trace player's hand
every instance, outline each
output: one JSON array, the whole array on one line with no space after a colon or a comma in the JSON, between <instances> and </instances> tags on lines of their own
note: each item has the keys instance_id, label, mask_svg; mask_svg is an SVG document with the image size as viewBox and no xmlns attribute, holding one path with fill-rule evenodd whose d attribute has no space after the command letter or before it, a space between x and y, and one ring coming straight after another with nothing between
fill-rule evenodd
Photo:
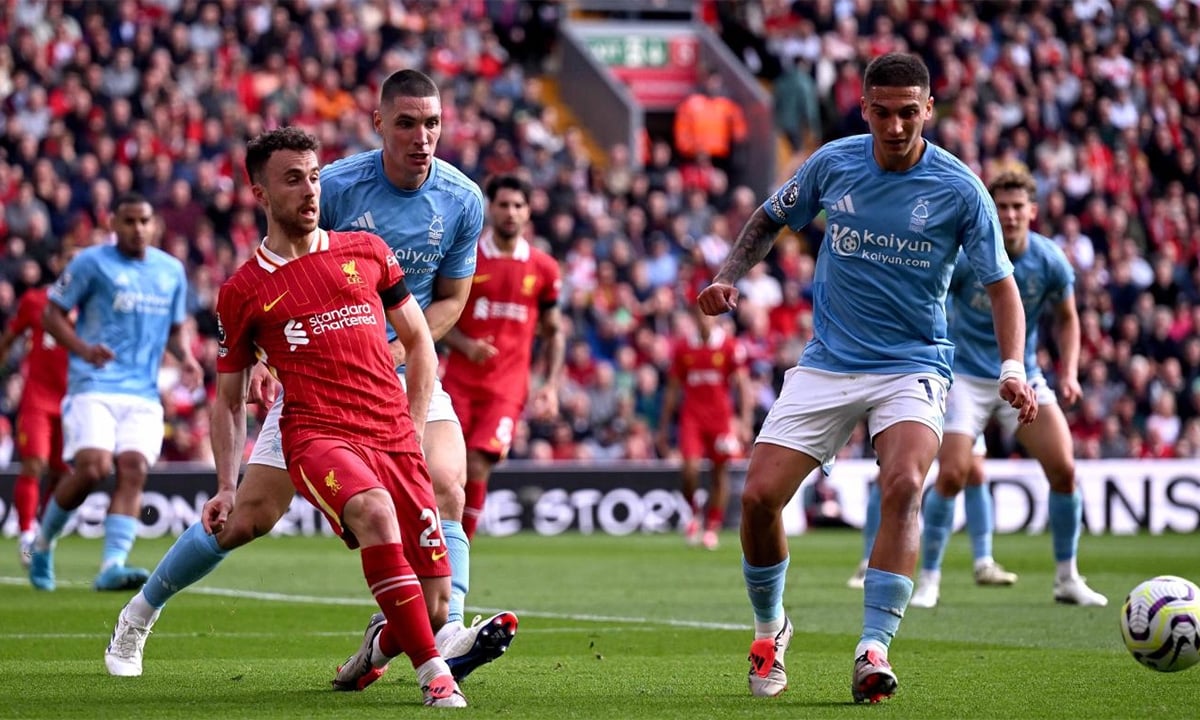
<instances>
[{"instance_id":1,"label":"player's hand","mask_svg":"<svg viewBox=\"0 0 1200 720\"><path fill-rule=\"evenodd\" d=\"M102 367L110 361L115 358L115 353L109 348L102 344L95 344L93 345L88 345L81 355L83 359L97 368Z\"/></svg>"},{"instance_id":2,"label":"player's hand","mask_svg":"<svg viewBox=\"0 0 1200 720\"><path fill-rule=\"evenodd\" d=\"M1036 418L1038 410L1035 391L1031 385L1014 377L1006 378L1001 384L999 391L1000 396L1014 408L1018 410L1018 420L1020 424L1027 425L1033 422Z\"/></svg>"},{"instance_id":3,"label":"player's hand","mask_svg":"<svg viewBox=\"0 0 1200 720\"><path fill-rule=\"evenodd\" d=\"M251 369L247 402L260 404L265 406L273 404L276 399L279 387L279 383L263 363L256 363Z\"/></svg>"},{"instance_id":4,"label":"player's hand","mask_svg":"<svg viewBox=\"0 0 1200 720\"><path fill-rule=\"evenodd\" d=\"M546 414L553 417L558 415L559 411L558 388L547 384L544 384L535 391L534 400L535 406L540 406Z\"/></svg>"},{"instance_id":5,"label":"player's hand","mask_svg":"<svg viewBox=\"0 0 1200 720\"><path fill-rule=\"evenodd\" d=\"M697 305L706 315L715 316L736 309L739 293L737 288L726 283L713 282L701 292L697 298Z\"/></svg>"},{"instance_id":6,"label":"player's hand","mask_svg":"<svg viewBox=\"0 0 1200 720\"><path fill-rule=\"evenodd\" d=\"M197 360L193 356L188 356L185 360L181 361L181 378L186 387L193 388L203 385L204 373L203 369Z\"/></svg>"},{"instance_id":7,"label":"player's hand","mask_svg":"<svg viewBox=\"0 0 1200 720\"><path fill-rule=\"evenodd\" d=\"M491 335L486 338L478 339L472 339L469 343L465 354L470 361L476 364L482 364L497 355L499 351L492 343L494 338Z\"/></svg>"},{"instance_id":8,"label":"player's hand","mask_svg":"<svg viewBox=\"0 0 1200 720\"><path fill-rule=\"evenodd\" d=\"M1059 393L1063 407L1072 408L1082 397L1082 389L1077 379L1073 377L1068 378L1059 378Z\"/></svg>"},{"instance_id":9,"label":"player's hand","mask_svg":"<svg viewBox=\"0 0 1200 720\"><path fill-rule=\"evenodd\" d=\"M752 428L746 423L737 420L733 429L733 435L737 438L744 449L751 446L753 438Z\"/></svg>"},{"instance_id":10,"label":"player's hand","mask_svg":"<svg viewBox=\"0 0 1200 720\"><path fill-rule=\"evenodd\" d=\"M202 508L201 519L203 527L208 534L215 535L222 530L234 505L235 491L231 490L217 492Z\"/></svg>"},{"instance_id":11,"label":"player's hand","mask_svg":"<svg viewBox=\"0 0 1200 720\"><path fill-rule=\"evenodd\" d=\"M407 351L403 343L397 339L389 342L389 349L391 353L394 367L399 367L405 364Z\"/></svg>"}]
</instances>

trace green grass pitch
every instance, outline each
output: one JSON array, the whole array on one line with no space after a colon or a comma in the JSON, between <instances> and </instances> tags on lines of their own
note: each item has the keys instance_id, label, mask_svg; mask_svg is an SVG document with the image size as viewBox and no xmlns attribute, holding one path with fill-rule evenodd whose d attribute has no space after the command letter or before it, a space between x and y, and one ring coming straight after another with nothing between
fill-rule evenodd
<instances>
[{"instance_id":1,"label":"green grass pitch","mask_svg":"<svg viewBox=\"0 0 1200 720\"><path fill-rule=\"evenodd\" d=\"M1200 580L1200 539L1194 536L1083 537L1080 567L1093 586L1110 597L1109 608L1068 608L1051 602L1052 560L1048 536L998 536L996 557L1022 577L1013 588L978 588L971 582L968 543L961 533L953 538L944 571L941 606L934 610L910 609L890 654L901 684L896 697L876 707L854 706L850 700L851 657L862 617L861 593L845 588L862 544L857 532L819 531L791 540L792 560L785 602L797 631L787 658L791 689L776 699L750 698L746 686L750 615L741 578L736 536L727 533L717 553L685 547L677 535L476 538L470 610L517 610L522 622L511 652L462 683L472 707L456 713L463 718L648 718L1008 718L1134 718L1194 716L1200 707L1200 668L1168 676L1141 668L1123 648L1117 617L1124 594L1142 579L1169 572ZM72 537L58 546L59 591L38 594L25 583L10 539L0 555L0 718L258 719L423 717L443 711L424 708L409 664L399 658L385 677L362 694L331 692L333 667L357 647L372 606L356 557L330 538L268 538L234 554L220 569L168 606L148 643L144 676L132 679L107 677L102 656L113 621L128 594L98 594L90 589L100 543ZM153 567L169 541L139 541L131 561Z\"/></svg>"}]
</instances>

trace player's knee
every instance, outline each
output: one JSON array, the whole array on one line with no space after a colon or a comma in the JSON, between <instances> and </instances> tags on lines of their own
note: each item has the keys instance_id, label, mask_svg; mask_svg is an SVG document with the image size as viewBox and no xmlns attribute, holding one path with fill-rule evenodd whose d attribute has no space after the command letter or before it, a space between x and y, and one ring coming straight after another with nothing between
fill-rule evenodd
<instances>
[{"instance_id":1,"label":"player's knee","mask_svg":"<svg viewBox=\"0 0 1200 720\"><path fill-rule=\"evenodd\" d=\"M21 475L31 477L40 477L46 468L47 463L43 458L33 457L26 457L21 462Z\"/></svg>"},{"instance_id":2,"label":"player's knee","mask_svg":"<svg viewBox=\"0 0 1200 720\"><path fill-rule=\"evenodd\" d=\"M124 453L116 458L116 467L117 483L121 485L141 487L145 485L148 473L148 465L145 458L137 453Z\"/></svg>"},{"instance_id":3,"label":"player's knee","mask_svg":"<svg viewBox=\"0 0 1200 720\"><path fill-rule=\"evenodd\" d=\"M967 473L960 468L945 467L941 469L935 483L938 493L947 498L952 498L958 495L965 488L967 481Z\"/></svg>"},{"instance_id":4,"label":"player's knee","mask_svg":"<svg viewBox=\"0 0 1200 720\"><path fill-rule=\"evenodd\" d=\"M743 516L750 518L775 515L779 513L786 501L781 502L770 488L762 483L747 483L741 498Z\"/></svg>"},{"instance_id":5,"label":"player's knee","mask_svg":"<svg viewBox=\"0 0 1200 720\"><path fill-rule=\"evenodd\" d=\"M465 461L461 462L428 459L428 467L435 492L440 495L444 493L462 493L467 474Z\"/></svg>"},{"instance_id":6,"label":"player's knee","mask_svg":"<svg viewBox=\"0 0 1200 720\"><path fill-rule=\"evenodd\" d=\"M98 458L89 458L85 459L77 458L74 464L74 476L76 480L90 487L96 486L113 473L113 465L111 461Z\"/></svg>"},{"instance_id":7,"label":"player's knee","mask_svg":"<svg viewBox=\"0 0 1200 720\"><path fill-rule=\"evenodd\" d=\"M399 529L394 505L386 491L375 489L360 493L347 501L343 510L343 518L345 526L354 533L364 547L370 545L399 542Z\"/></svg>"},{"instance_id":8,"label":"player's knee","mask_svg":"<svg viewBox=\"0 0 1200 720\"><path fill-rule=\"evenodd\" d=\"M473 479L486 479L490 474L493 463L481 453L474 451L470 451L467 456L467 477Z\"/></svg>"},{"instance_id":9,"label":"player's knee","mask_svg":"<svg viewBox=\"0 0 1200 720\"><path fill-rule=\"evenodd\" d=\"M1052 490L1059 493L1070 494L1075 493L1076 485L1075 467L1073 459L1067 458L1058 462L1044 464L1043 468Z\"/></svg>"},{"instance_id":10,"label":"player's knee","mask_svg":"<svg viewBox=\"0 0 1200 720\"><path fill-rule=\"evenodd\" d=\"M880 483L882 493L881 498L881 507L890 513L908 513L915 514L919 506L924 481L924 477L918 472L914 470L904 470L888 474L886 477L881 476Z\"/></svg>"}]
</instances>

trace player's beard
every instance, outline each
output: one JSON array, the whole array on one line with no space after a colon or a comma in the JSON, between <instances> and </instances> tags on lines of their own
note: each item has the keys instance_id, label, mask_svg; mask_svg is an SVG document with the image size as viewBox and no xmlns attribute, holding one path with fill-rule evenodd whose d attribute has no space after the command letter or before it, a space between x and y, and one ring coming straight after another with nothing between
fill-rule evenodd
<instances>
[{"instance_id":1,"label":"player's beard","mask_svg":"<svg viewBox=\"0 0 1200 720\"><path fill-rule=\"evenodd\" d=\"M520 227L517 227L516 230L512 232L508 232L498 226L494 231L495 237L505 245L515 243L521 236Z\"/></svg>"},{"instance_id":2,"label":"player's beard","mask_svg":"<svg viewBox=\"0 0 1200 720\"><path fill-rule=\"evenodd\" d=\"M277 212L272 204L271 216L274 223L284 235L292 239L304 237L316 229L317 225L316 219L309 220L296 213Z\"/></svg>"}]
</instances>

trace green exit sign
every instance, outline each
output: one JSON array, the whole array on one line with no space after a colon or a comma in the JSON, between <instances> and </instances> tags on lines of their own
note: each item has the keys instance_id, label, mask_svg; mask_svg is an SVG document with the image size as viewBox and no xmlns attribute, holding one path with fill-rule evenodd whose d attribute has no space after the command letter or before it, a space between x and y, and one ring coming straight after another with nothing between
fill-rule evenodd
<instances>
[{"instance_id":1,"label":"green exit sign","mask_svg":"<svg viewBox=\"0 0 1200 720\"><path fill-rule=\"evenodd\" d=\"M668 42L661 38L634 35L622 37L618 36L592 37L587 39L588 47L598 60L611 67L634 68L657 68L667 66L672 60Z\"/></svg>"}]
</instances>

